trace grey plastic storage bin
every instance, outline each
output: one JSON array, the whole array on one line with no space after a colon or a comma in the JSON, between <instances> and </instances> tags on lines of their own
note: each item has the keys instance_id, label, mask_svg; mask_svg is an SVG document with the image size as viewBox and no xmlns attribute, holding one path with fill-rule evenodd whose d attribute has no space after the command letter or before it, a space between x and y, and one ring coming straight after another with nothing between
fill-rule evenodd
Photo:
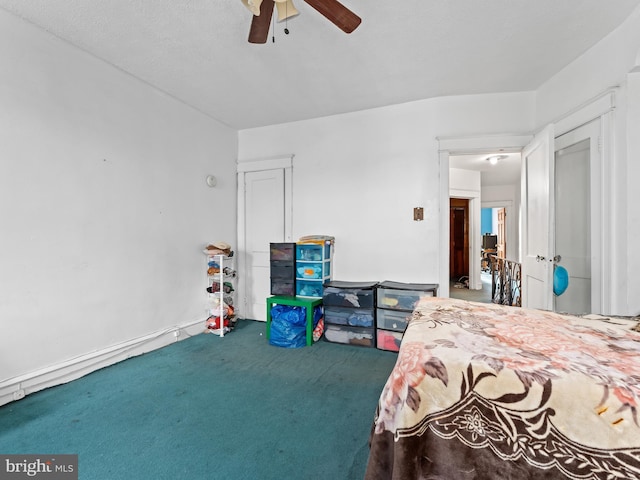
<instances>
[{"instance_id":1,"label":"grey plastic storage bin","mask_svg":"<svg viewBox=\"0 0 640 480\"><path fill-rule=\"evenodd\" d=\"M361 309L342 307L324 306L324 322L332 324L366 327L373 327L375 324L375 314L373 309Z\"/></svg>"},{"instance_id":2,"label":"grey plastic storage bin","mask_svg":"<svg viewBox=\"0 0 640 480\"><path fill-rule=\"evenodd\" d=\"M438 284L425 284L405 283L386 281L378 285L377 292L377 307L382 308L412 311L420 298L427 296L436 296Z\"/></svg>"},{"instance_id":3,"label":"grey plastic storage bin","mask_svg":"<svg viewBox=\"0 0 640 480\"><path fill-rule=\"evenodd\" d=\"M323 303L325 306L346 307L367 309L375 307L375 299L377 282L359 282L337 281L331 281L326 283L323 295Z\"/></svg>"},{"instance_id":4,"label":"grey plastic storage bin","mask_svg":"<svg viewBox=\"0 0 640 480\"><path fill-rule=\"evenodd\" d=\"M370 347L375 347L375 332L374 328L353 327L340 325L325 324L324 339L329 342Z\"/></svg>"},{"instance_id":5,"label":"grey plastic storage bin","mask_svg":"<svg viewBox=\"0 0 640 480\"><path fill-rule=\"evenodd\" d=\"M390 330L398 332L404 332L412 316L412 312L397 310L392 310L379 308L376 312L377 327L380 329Z\"/></svg>"}]
</instances>

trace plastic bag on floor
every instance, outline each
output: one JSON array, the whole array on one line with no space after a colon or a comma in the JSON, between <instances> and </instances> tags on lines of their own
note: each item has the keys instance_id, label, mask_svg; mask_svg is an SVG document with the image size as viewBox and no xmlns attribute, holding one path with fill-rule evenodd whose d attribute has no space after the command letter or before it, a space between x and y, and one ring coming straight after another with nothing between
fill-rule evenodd
<instances>
[{"instance_id":1,"label":"plastic bag on floor","mask_svg":"<svg viewBox=\"0 0 640 480\"><path fill-rule=\"evenodd\" d=\"M281 305L276 305L272 307L271 314L272 319L270 330L270 337L269 342L271 345L288 348L298 348L306 345L306 312L304 308L300 307Z\"/></svg>"},{"instance_id":2,"label":"plastic bag on floor","mask_svg":"<svg viewBox=\"0 0 640 480\"><path fill-rule=\"evenodd\" d=\"M288 348L297 348L306 346L306 309L303 307L280 305L274 305L271 311L270 344L276 346ZM314 330L318 326L318 322L322 318L323 314L321 306L314 309ZM323 332L313 332L319 337Z\"/></svg>"}]
</instances>

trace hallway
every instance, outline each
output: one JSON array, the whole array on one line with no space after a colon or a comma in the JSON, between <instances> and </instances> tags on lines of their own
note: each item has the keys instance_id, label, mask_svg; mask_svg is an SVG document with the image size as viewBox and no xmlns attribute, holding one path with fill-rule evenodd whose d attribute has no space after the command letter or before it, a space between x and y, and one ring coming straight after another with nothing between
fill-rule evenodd
<instances>
[{"instance_id":1,"label":"hallway","mask_svg":"<svg viewBox=\"0 0 640 480\"><path fill-rule=\"evenodd\" d=\"M491 303L491 272L481 272L482 288L481 290L470 290L467 288L456 288L456 281L450 281L450 298L453 298L484 303Z\"/></svg>"}]
</instances>

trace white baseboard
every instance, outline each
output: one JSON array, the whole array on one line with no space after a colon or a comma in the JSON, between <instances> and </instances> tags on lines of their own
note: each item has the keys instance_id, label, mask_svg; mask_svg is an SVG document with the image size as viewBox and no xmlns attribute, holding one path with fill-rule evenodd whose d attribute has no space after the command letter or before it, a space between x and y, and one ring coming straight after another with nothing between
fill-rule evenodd
<instances>
[{"instance_id":1,"label":"white baseboard","mask_svg":"<svg viewBox=\"0 0 640 480\"><path fill-rule=\"evenodd\" d=\"M193 322L165 329L94 352L26 374L0 382L0 406L23 398L27 395L54 386L66 383L103 368L135 356L155 350L204 332L204 320L199 320Z\"/></svg>"}]
</instances>

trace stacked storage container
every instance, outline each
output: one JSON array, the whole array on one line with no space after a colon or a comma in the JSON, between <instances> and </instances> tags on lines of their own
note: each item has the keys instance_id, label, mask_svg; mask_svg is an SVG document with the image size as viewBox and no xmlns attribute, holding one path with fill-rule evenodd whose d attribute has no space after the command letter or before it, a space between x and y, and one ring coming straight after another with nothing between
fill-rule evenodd
<instances>
[{"instance_id":1,"label":"stacked storage container","mask_svg":"<svg viewBox=\"0 0 640 480\"><path fill-rule=\"evenodd\" d=\"M270 243L270 267L271 287L270 291L272 295L277 295L296 296L296 243Z\"/></svg>"},{"instance_id":2,"label":"stacked storage container","mask_svg":"<svg viewBox=\"0 0 640 480\"><path fill-rule=\"evenodd\" d=\"M357 282L331 281L324 284L323 297L325 332L325 339L329 342L375 347L375 299L377 282Z\"/></svg>"},{"instance_id":3,"label":"stacked storage container","mask_svg":"<svg viewBox=\"0 0 640 480\"><path fill-rule=\"evenodd\" d=\"M323 284L332 279L332 265L333 243L330 241L319 241L315 242L304 243L298 242L296 246L296 295L306 297L319 298L323 298Z\"/></svg>"},{"instance_id":4,"label":"stacked storage container","mask_svg":"<svg viewBox=\"0 0 640 480\"><path fill-rule=\"evenodd\" d=\"M377 324L376 337L377 348L384 350L398 351L403 334L411 317L416 304L423 296L437 296L438 284L416 284L385 281L377 286L377 299L376 320Z\"/></svg>"}]
</instances>

